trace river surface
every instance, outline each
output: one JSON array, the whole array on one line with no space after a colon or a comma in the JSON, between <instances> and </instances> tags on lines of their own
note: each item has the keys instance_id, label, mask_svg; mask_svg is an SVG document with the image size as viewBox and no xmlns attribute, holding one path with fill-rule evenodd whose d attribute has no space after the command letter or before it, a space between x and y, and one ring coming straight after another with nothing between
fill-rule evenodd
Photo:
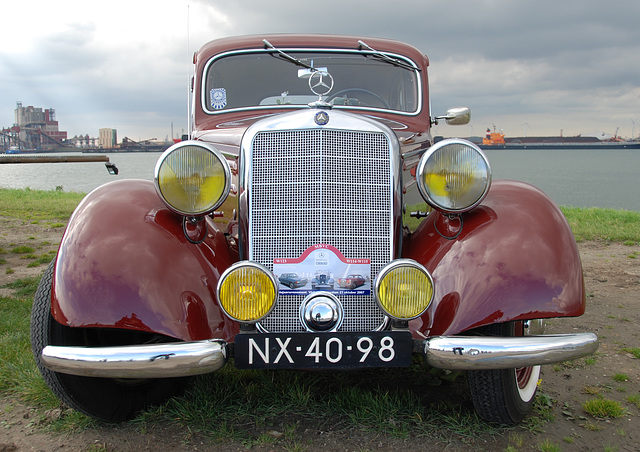
<instances>
[{"instance_id":1,"label":"river surface","mask_svg":"<svg viewBox=\"0 0 640 452\"><path fill-rule=\"evenodd\" d=\"M600 207L640 211L640 150L491 150L485 151L493 170L493 179L516 179L530 183L540 188L560 205L582 207ZM102 162L80 163L60 163L0 164L0 188L26 188L52 190L62 186L63 191L88 192L100 185L117 179L134 178L152 180L156 161L161 153L110 153L106 154L119 170L119 176L110 176Z\"/></svg>"}]
</instances>

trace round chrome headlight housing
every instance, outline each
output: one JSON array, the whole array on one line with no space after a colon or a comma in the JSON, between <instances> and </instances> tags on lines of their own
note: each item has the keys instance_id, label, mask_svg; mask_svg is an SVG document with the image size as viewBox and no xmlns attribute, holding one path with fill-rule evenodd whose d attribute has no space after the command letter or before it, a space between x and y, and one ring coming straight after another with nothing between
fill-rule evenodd
<instances>
[{"instance_id":1,"label":"round chrome headlight housing","mask_svg":"<svg viewBox=\"0 0 640 452\"><path fill-rule=\"evenodd\" d=\"M168 206L177 213L188 216L206 215L222 204L228 195L230 186L230 170L227 162L220 152L206 143L194 141L185 141L176 144L167 149L159 159L156 165L154 179L157 192Z\"/></svg>"},{"instance_id":2,"label":"round chrome headlight housing","mask_svg":"<svg viewBox=\"0 0 640 452\"><path fill-rule=\"evenodd\" d=\"M432 302L434 293L433 280L426 268L415 261L408 259L399 259L388 264L377 276L375 284L375 292L376 300L383 311L390 317L401 320L411 320L423 314Z\"/></svg>"},{"instance_id":3,"label":"round chrome headlight housing","mask_svg":"<svg viewBox=\"0 0 640 452\"><path fill-rule=\"evenodd\" d=\"M448 213L461 213L469 210L478 205L485 198L491 183L491 168L485 154L474 144L462 139L447 139L439 142L430 148L421 158L419 163L416 177L419 190L424 199L435 209Z\"/></svg>"},{"instance_id":4,"label":"round chrome headlight housing","mask_svg":"<svg viewBox=\"0 0 640 452\"><path fill-rule=\"evenodd\" d=\"M278 293L278 284L272 273L262 265L249 261L241 261L228 268L222 275L218 283L217 290L218 299L223 310L229 317L237 321L247 323L255 323L269 314L275 305Z\"/></svg>"}]
</instances>

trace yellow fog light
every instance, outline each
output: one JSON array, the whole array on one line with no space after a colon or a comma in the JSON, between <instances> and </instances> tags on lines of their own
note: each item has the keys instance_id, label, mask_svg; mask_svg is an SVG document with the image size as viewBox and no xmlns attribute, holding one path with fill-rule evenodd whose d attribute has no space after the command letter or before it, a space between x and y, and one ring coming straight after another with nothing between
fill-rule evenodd
<instances>
[{"instance_id":1,"label":"yellow fog light","mask_svg":"<svg viewBox=\"0 0 640 452\"><path fill-rule=\"evenodd\" d=\"M491 181L491 169L487 158L477 146L470 142L458 139L448 139L439 142L430 148L421 158L419 163L416 177L419 190L425 200L434 208L449 213L459 213L467 211L478 205L485 197L489 189Z\"/></svg>"},{"instance_id":2,"label":"yellow fog light","mask_svg":"<svg viewBox=\"0 0 640 452\"><path fill-rule=\"evenodd\" d=\"M243 261L233 265L223 273L217 287L217 294L222 308L228 316L237 321L251 323L256 322L268 315L274 307L278 292L277 283L271 272L261 265L248 261Z\"/></svg>"},{"instance_id":3,"label":"yellow fog light","mask_svg":"<svg viewBox=\"0 0 640 452\"><path fill-rule=\"evenodd\" d=\"M376 280L375 288L376 300L385 313L391 317L402 320L409 320L417 317L426 311L433 298L433 281L431 275L423 266L412 260L406 259L400 259L392 262L381 271Z\"/></svg>"},{"instance_id":4,"label":"yellow fog light","mask_svg":"<svg viewBox=\"0 0 640 452\"><path fill-rule=\"evenodd\" d=\"M205 143L194 141L185 141L173 145L164 152L156 164L155 177L156 190L171 209L183 215L194 216L208 214L224 202L229 192L230 184L230 172L228 164L220 152Z\"/></svg>"}]
</instances>

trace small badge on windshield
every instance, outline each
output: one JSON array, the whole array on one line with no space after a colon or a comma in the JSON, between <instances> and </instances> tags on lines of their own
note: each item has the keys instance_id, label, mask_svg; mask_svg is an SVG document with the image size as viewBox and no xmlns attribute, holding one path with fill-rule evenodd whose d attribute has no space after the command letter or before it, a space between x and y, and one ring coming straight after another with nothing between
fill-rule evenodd
<instances>
[{"instance_id":1,"label":"small badge on windshield","mask_svg":"<svg viewBox=\"0 0 640 452\"><path fill-rule=\"evenodd\" d=\"M227 106L227 98L226 89L222 88L215 88L210 91L210 97L211 107L217 110L222 109Z\"/></svg>"}]
</instances>

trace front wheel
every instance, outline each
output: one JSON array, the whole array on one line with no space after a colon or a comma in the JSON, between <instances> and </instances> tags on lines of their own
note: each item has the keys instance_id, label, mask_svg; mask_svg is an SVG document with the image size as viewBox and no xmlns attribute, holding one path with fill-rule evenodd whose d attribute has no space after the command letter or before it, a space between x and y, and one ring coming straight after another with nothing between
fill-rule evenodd
<instances>
[{"instance_id":1,"label":"front wheel","mask_svg":"<svg viewBox=\"0 0 640 452\"><path fill-rule=\"evenodd\" d=\"M467 377L474 406L478 415L487 421L500 424L513 425L522 421L532 408L541 371L540 365L528 367L494 370L477 370L468 372ZM512 322L503 324L492 325L478 330L478 334L496 336L523 336L523 322Z\"/></svg>"},{"instance_id":2,"label":"front wheel","mask_svg":"<svg viewBox=\"0 0 640 452\"><path fill-rule=\"evenodd\" d=\"M67 327L56 322L51 315L51 296L54 266L53 261L43 275L35 295L31 316L31 334L32 348L37 366L45 382L56 396L66 405L92 417L109 422L122 422L135 416L139 411L148 406L160 403L184 388L187 378L145 379L115 379L79 376L61 373L50 370L42 364L41 355L43 348L48 345L71 345L94 346L121 345L128 343L138 343L142 340L158 341L157 337L151 338L149 334L125 331Z\"/></svg>"}]
</instances>

